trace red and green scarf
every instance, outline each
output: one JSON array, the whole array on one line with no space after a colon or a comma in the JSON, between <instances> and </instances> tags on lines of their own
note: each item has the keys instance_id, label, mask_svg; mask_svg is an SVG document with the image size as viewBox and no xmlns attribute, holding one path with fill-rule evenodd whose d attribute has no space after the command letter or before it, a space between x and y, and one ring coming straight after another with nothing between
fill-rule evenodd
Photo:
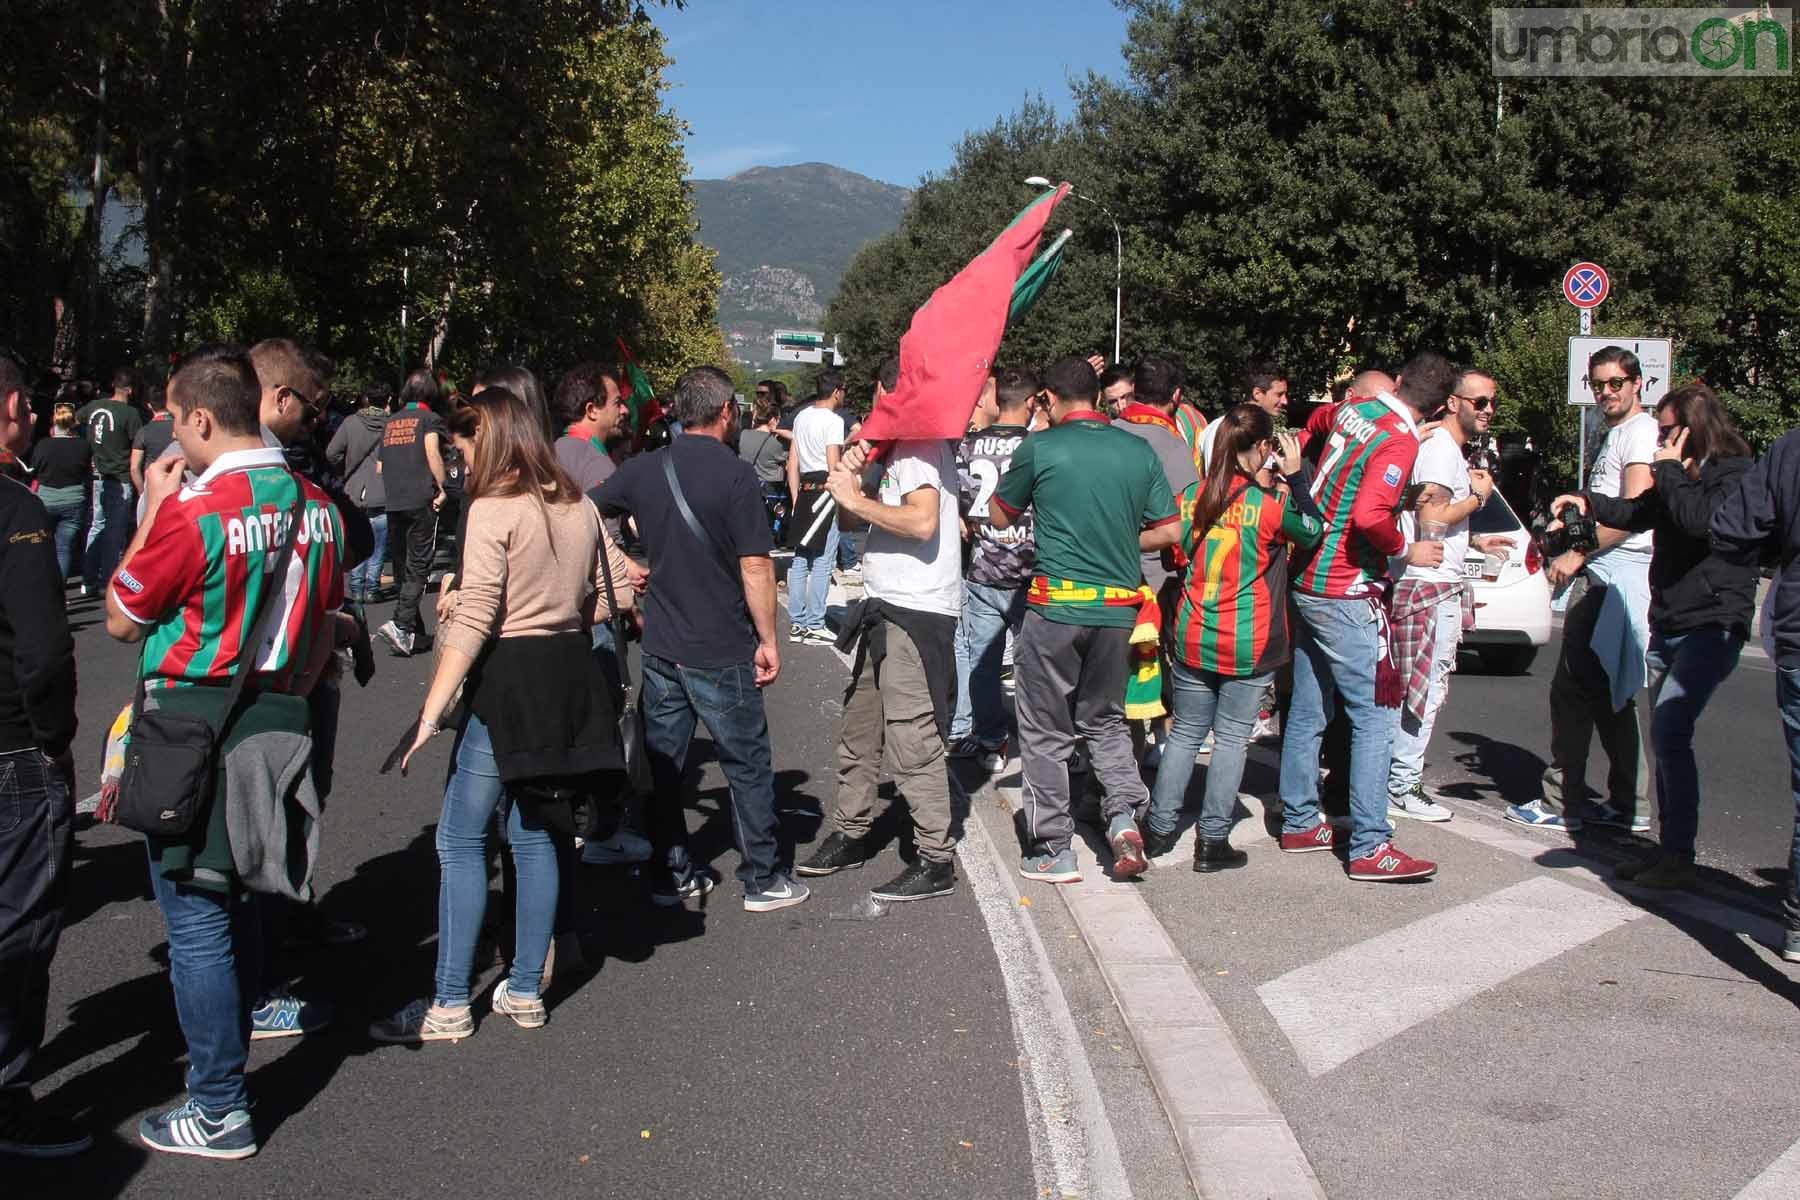
<instances>
[{"instance_id":1,"label":"red and green scarf","mask_svg":"<svg viewBox=\"0 0 1800 1200\"><path fill-rule=\"evenodd\" d=\"M1158 646L1162 622L1160 608L1154 591L1146 585L1130 588L1083 583L1039 575L1033 577L1027 595L1027 604L1068 609L1130 608L1136 609L1136 619L1130 638L1132 660L1126 686L1125 711L1129 719L1144 720L1164 715Z\"/></svg>"}]
</instances>

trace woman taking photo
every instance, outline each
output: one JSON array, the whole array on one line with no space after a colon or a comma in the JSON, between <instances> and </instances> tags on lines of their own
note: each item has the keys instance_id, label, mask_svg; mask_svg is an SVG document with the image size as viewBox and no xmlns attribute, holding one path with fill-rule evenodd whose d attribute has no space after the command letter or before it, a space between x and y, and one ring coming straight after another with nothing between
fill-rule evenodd
<instances>
[{"instance_id":1,"label":"woman taking photo","mask_svg":"<svg viewBox=\"0 0 1800 1200\"><path fill-rule=\"evenodd\" d=\"M1554 513L1572 502L1603 525L1622 530L1654 532L1650 567L1649 644L1645 659L1652 708L1651 733L1661 825L1661 853L1648 859L1620 864L1616 876L1648 887L1678 890L1694 883L1700 783L1692 745L1697 720L1715 690L1735 667L1751 626L1757 579L1756 567L1733 564L1711 553L1709 521L1752 464L1752 449L1735 428L1720 399L1702 383L1669 392L1656 406L1660 443L1652 463L1653 487L1635 498L1619 499L1588 493L1560 497L1551 505Z\"/></svg>"},{"instance_id":2,"label":"woman taking photo","mask_svg":"<svg viewBox=\"0 0 1800 1200\"><path fill-rule=\"evenodd\" d=\"M1197 755L1210 732L1215 737L1198 825L1194 871L1206 873L1244 865L1248 856L1230 846L1228 836L1249 742L1265 692L1277 668L1291 657L1287 612L1288 546L1314 547L1323 537L1324 523L1312 499L1296 434L1275 435L1269 413L1252 404L1239 404L1222 416L1208 476L1183 494L1181 546L1192 564L1168 640L1174 719L1155 782L1146 830L1146 853L1157 856L1171 850Z\"/></svg>"},{"instance_id":3,"label":"woman taking photo","mask_svg":"<svg viewBox=\"0 0 1800 1200\"><path fill-rule=\"evenodd\" d=\"M50 516L56 560L65 582L75 574L74 545L82 522L83 508L92 472L92 451L86 439L76 435L76 410L72 405L60 402L54 405L50 438L37 441L31 449L30 466L39 496Z\"/></svg>"},{"instance_id":4,"label":"woman taking photo","mask_svg":"<svg viewBox=\"0 0 1800 1200\"><path fill-rule=\"evenodd\" d=\"M607 614L600 554L605 554L622 604L628 602L627 561L605 535L596 512L557 463L540 423L525 403L505 388L486 388L459 412L453 431L473 420L466 536L455 600L441 635L441 652L402 771L448 719L460 688L466 707L436 838L441 870L436 986L432 1000L419 999L369 1030L376 1040L400 1043L462 1039L474 1032L469 1000L476 945L487 901L486 834L506 789L539 780L569 780L621 767L612 694L590 651L590 625ZM510 973L493 989L492 1010L534 1029L547 1020L539 988L557 909L559 874L553 837L535 813L514 801L506 812L505 837L517 873L516 946Z\"/></svg>"}]
</instances>

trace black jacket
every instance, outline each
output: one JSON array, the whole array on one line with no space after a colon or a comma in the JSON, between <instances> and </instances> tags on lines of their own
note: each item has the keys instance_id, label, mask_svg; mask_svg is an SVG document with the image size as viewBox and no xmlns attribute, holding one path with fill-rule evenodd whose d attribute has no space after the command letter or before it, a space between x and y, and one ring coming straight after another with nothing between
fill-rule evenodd
<instances>
[{"instance_id":1,"label":"black jacket","mask_svg":"<svg viewBox=\"0 0 1800 1200\"><path fill-rule=\"evenodd\" d=\"M622 769L624 765L611 684L591 647L591 634L584 632L492 639L471 671L465 690L470 710L487 726L500 776L504 782L575 776Z\"/></svg>"},{"instance_id":2,"label":"black jacket","mask_svg":"<svg viewBox=\"0 0 1800 1200\"><path fill-rule=\"evenodd\" d=\"M73 645L65 613L64 589L45 507L29 489L10 475L0 476L0 752L36 748L54 756L66 750L76 733L76 672Z\"/></svg>"},{"instance_id":3,"label":"black jacket","mask_svg":"<svg viewBox=\"0 0 1800 1200\"><path fill-rule=\"evenodd\" d=\"M1800 431L1795 429L1773 443L1755 466L1745 473L1712 517L1710 532L1713 549L1723 559L1752 569L1759 564L1776 567L1773 621L1779 666L1800 670Z\"/></svg>"},{"instance_id":4,"label":"black jacket","mask_svg":"<svg viewBox=\"0 0 1800 1200\"><path fill-rule=\"evenodd\" d=\"M1587 493L1590 512L1600 524L1633 531L1653 530L1654 542L1649 574L1651 590L1649 621L1652 630L1670 635L1707 627L1721 627L1749 636L1752 624L1757 576L1754 566L1745 566L1712 553L1708 529L1713 516L1753 464L1749 458L1733 457L1707 461L1698 480L1690 478L1679 463L1661 460L1652 465L1654 486L1636 498L1621 499Z\"/></svg>"}]
</instances>

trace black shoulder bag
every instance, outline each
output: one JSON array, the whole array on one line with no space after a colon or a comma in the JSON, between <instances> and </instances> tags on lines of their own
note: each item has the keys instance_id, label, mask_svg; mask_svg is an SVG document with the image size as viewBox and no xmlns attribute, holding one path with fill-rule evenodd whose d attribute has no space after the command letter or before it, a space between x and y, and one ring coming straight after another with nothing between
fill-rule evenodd
<instances>
[{"instance_id":1,"label":"black shoulder bag","mask_svg":"<svg viewBox=\"0 0 1800 1200\"><path fill-rule=\"evenodd\" d=\"M305 496L303 487L277 543L265 561L263 589L249 634L242 646L226 698L225 715L217 728L201 716L158 709L145 711L146 683L142 666L134 700L115 822L126 828L161 838L182 837L209 810L212 800L220 750L241 709L244 688L261 652L271 614L280 610L273 601L282 581L304 512Z\"/></svg>"}]
</instances>

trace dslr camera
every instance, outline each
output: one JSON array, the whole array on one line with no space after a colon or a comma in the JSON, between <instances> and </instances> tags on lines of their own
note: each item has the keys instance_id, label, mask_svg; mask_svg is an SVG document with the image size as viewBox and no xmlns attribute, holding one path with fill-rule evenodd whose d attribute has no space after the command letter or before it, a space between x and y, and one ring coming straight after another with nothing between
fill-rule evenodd
<instances>
[{"instance_id":1,"label":"dslr camera","mask_svg":"<svg viewBox=\"0 0 1800 1200\"><path fill-rule=\"evenodd\" d=\"M1572 550L1589 555L1598 548L1596 522L1573 503L1564 505L1555 515L1563 524L1553 530L1541 527L1534 531L1534 540L1540 554L1547 561Z\"/></svg>"}]
</instances>

